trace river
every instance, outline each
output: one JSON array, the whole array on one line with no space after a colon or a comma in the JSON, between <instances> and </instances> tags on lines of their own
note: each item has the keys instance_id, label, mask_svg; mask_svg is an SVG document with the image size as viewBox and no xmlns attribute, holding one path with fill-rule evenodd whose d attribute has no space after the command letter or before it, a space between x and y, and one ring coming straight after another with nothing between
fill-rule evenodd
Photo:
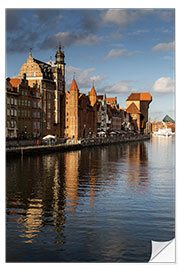
<instances>
[{"instance_id":1,"label":"river","mask_svg":"<svg viewBox=\"0 0 180 270\"><path fill-rule=\"evenodd\" d=\"M7 201L6 228L6 262L147 262L151 255L151 240L158 241L169 241L175 237L175 138L153 138L149 141L119 144L83 149L79 151L41 155L27 156L20 158L8 158L6 162L6 197Z\"/></svg>"}]
</instances>

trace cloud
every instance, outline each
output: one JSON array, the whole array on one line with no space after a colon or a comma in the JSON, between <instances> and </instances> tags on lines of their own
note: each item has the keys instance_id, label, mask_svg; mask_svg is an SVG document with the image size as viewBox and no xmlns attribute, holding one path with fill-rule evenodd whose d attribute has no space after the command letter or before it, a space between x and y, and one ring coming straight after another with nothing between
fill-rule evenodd
<instances>
[{"instance_id":1,"label":"cloud","mask_svg":"<svg viewBox=\"0 0 180 270\"><path fill-rule=\"evenodd\" d=\"M101 22L100 21L99 16L97 16L97 12L96 10L92 10L84 9L86 10L82 10L81 16L82 14L81 21L82 27L86 30L84 31L91 32L96 32L99 27Z\"/></svg>"},{"instance_id":2,"label":"cloud","mask_svg":"<svg viewBox=\"0 0 180 270\"><path fill-rule=\"evenodd\" d=\"M111 85L105 86L99 89L101 92L110 93L118 94L119 93L128 93L131 89L130 82L132 81L123 81L123 80L120 82L115 82L115 83Z\"/></svg>"},{"instance_id":3,"label":"cloud","mask_svg":"<svg viewBox=\"0 0 180 270\"><path fill-rule=\"evenodd\" d=\"M20 9L6 9L6 31L13 32L11 31L16 31L22 28L21 21L21 19L23 15L23 11Z\"/></svg>"},{"instance_id":4,"label":"cloud","mask_svg":"<svg viewBox=\"0 0 180 270\"><path fill-rule=\"evenodd\" d=\"M47 27L53 24L55 24L59 23L59 21L63 18L61 14L61 11L57 9L39 9L35 10L35 16L36 16L38 20L40 25L45 25Z\"/></svg>"},{"instance_id":5,"label":"cloud","mask_svg":"<svg viewBox=\"0 0 180 270\"><path fill-rule=\"evenodd\" d=\"M71 84L74 72L75 72L75 78L77 83L80 90L80 92L82 88L90 90L93 82L94 80L96 86L100 85L107 76L108 75L94 75L93 73L95 72L95 68L92 67L84 70L81 69L76 67L75 67L70 66L66 68L67 86L68 90Z\"/></svg>"},{"instance_id":6,"label":"cloud","mask_svg":"<svg viewBox=\"0 0 180 270\"><path fill-rule=\"evenodd\" d=\"M107 11L102 13L102 17L104 21L105 22L109 23L110 22L120 25L125 25L131 23L137 19L138 17L136 12L132 12L124 9L110 9Z\"/></svg>"},{"instance_id":7,"label":"cloud","mask_svg":"<svg viewBox=\"0 0 180 270\"><path fill-rule=\"evenodd\" d=\"M167 93L174 92L175 88L175 84L173 79L172 81L172 78L168 77L160 77L160 78L156 80L152 88L153 91L156 92L163 93Z\"/></svg>"},{"instance_id":8,"label":"cloud","mask_svg":"<svg viewBox=\"0 0 180 270\"><path fill-rule=\"evenodd\" d=\"M174 51L175 43L176 42L171 42L167 43L160 43L153 47L152 50L153 51L166 51L170 52Z\"/></svg>"},{"instance_id":9,"label":"cloud","mask_svg":"<svg viewBox=\"0 0 180 270\"><path fill-rule=\"evenodd\" d=\"M135 21L139 20L148 16L155 16L159 18L159 19L172 21L174 18L174 9L163 9L165 10L159 9L150 9L152 8L146 9L141 8L139 9L108 9L107 11L103 11L101 15L104 22L107 23L113 23L121 26L125 26L135 22Z\"/></svg>"},{"instance_id":10,"label":"cloud","mask_svg":"<svg viewBox=\"0 0 180 270\"><path fill-rule=\"evenodd\" d=\"M116 49L113 49L109 51L109 53L103 58L106 60L113 58L120 57L129 57L133 55L133 53L128 53L126 49L118 49L120 50Z\"/></svg>"},{"instance_id":11,"label":"cloud","mask_svg":"<svg viewBox=\"0 0 180 270\"><path fill-rule=\"evenodd\" d=\"M46 49L51 48L57 44L60 40L63 46L64 46L81 45L90 45L99 43L102 39L102 37L94 35L95 34L80 33L82 34L77 33L67 32L60 32L50 37L45 39L40 45L41 49Z\"/></svg>"}]
</instances>

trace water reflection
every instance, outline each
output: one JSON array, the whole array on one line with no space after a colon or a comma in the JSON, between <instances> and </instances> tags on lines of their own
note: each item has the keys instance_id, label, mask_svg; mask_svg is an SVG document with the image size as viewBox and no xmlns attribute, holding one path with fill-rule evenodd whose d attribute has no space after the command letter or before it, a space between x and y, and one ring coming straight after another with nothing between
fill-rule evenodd
<instances>
[{"instance_id":1,"label":"water reflection","mask_svg":"<svg viewBox=\"0 0 180 270\"><path fill-rule=\"evenodd\" d=\"M18 222L23 224L25 228L22 230L23 232L24 233L20 234L20 237L25 239L24 242L27 243L32 243L35 236L36 237L40 231L40 229L42 226L42 211L43 213L42 204L42 200L38 199L30 199L27 211L26 212L26 217L20 218L19 218Z\"/></svg>"},{"instance_id":2,"label":"water reflection","mask_svg":"<svg viewBox=\"0 0 180 270\"><path fill-rule=\"evenodd\" d=\"M127 184L130 189L136 192L143 192L147 191L147 189L150 183L150 178L148 164L148 157L146 147L144 143L138 143L140 144L136 144L128 146L127 151Z\"/></svg>"},{"instance_id":3,"label":"water reflection","mask_svg":"<svg viewBox=\"0 0 180 270\"><path fill-rule=\"evenodd\" d=\"M6 189L7 201L7 257L9 261L22 261L28 259L28 246L32 245L31 256L32 261L38 261L41 256L41 261L141 261L148 260L150 253L150 239L156 239L158 227L158 236L164 240L173 234L173 224L174 220L173 211L173 189L172 182L174 178L173 171L173 149L170 141L164 144L156 140L151 142L113 145L105 147L97 147L93 149L85 149L78 151L30 157L26 157L7 161L7 185ZM47 254L40 252L45 246L47 250ZM165 228L162 232L162 224L166 224ZM38 255L32 254L34 248ZM13 248L17 244L17 250Z\"/></svg>"}]
</instances>

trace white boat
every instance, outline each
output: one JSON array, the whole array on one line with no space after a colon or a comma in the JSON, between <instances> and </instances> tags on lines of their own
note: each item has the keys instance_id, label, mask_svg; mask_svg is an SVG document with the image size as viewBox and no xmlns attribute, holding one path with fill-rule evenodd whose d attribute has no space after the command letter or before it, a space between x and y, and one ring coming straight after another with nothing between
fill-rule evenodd
<instances>
[{"instance_id":1,"label":"white boat","mask_svg":"<svg viewBox=\"0 0 180 270\"><path fill-rule=\"evenodd\" d=\"M171 128L163 128L165 129L160 129L156 132L153 132L153 136L163 136L168 137L169 136L173 136L175 133L172 132Z\"/></svg>"}]
</instances>

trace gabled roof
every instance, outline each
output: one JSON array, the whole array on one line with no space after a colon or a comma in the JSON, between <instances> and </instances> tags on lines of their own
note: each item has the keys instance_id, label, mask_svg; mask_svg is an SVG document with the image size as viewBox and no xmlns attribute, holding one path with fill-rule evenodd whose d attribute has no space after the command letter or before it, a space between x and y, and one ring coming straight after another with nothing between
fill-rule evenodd
<instances>
[{"instance_id":1,"label":"gabled roof","mask_svg":"<svg viewBox=\"0 0 180 270\"><path fill-rule=\"evenodd\" d=\"M175 122L170 116L166 115L163 120L163 122L166 122L175 123Z\"/></svg>"},{"instance_id":2,"label":"gabled roof","mask_svg":"<svg viewBox=\"0 0 180 270\"><path fill-rule=\"evenodd\" d=\"M20 83L20 79L18 78L12 78L11 77L10 82L13 87L17 88L17 87Z\"/></svg>"},{"instance_id":3,"label":"gabled roof","mask_svg":"<svg viewBox=\"0 0 180 270\"><path fill-rule=\"evenodd\" d=\"M115 97L108 97L110 98L106 98L106 101L110 104L116 104L117 102L117 98Z\"/></svg>"},{"instance_id":4,"label":"gabled roof","mask_svg":"<svg viewBox=\"0 0 180 270\"><path fill-rule=\"evenodd\" d=\"M130 104L130 105L126 110L127 113L138 114L140 114L140 112L136 105L133 103Z\"/></svg>"},{"instance_id":5,"label":"gabled roof","mask_svg":"<svg viewBox=\"0 0 180 270\"><path fill-rule=\"evenodd\" d=\"M74 78L73 80L69 90L74 90L78 91L78 87L76 82Z\"/></svg>"},{"instance_id":6,"label":"gabled roof","mask_svg":"<svg viewBox=\"0 0 180 270\"><path fill-rule=\"evenodd\" d=\"M93 85L89 94L89 96L97 96L94 86Z\"/></svg>"},{"instance_id":7,"label":"gabled roof","mask_svg":"<svg viewBox=\"0 0 180 270\"><path fill-rule=\"evenodd\" d=\"M151 97L150 93L146 93L148 92L144 93L133 93L129 96L127 100L133 100L148 101L152 101L152 95Z\"/></svg>"}]
</instances>

